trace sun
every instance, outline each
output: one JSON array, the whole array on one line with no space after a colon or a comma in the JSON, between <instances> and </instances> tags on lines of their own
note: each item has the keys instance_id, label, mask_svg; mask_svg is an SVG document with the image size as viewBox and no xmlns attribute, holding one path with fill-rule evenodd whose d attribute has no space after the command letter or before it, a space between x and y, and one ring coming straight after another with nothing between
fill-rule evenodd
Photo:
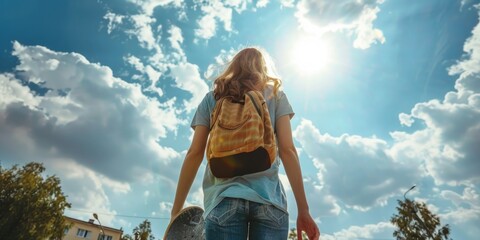
<instances>
[{"instance_id":1,"label":"sun","mask_svg":"<svg viewBox=\"0 0 480 240\"><path fill-rule=\"evenodd\" d=\"M292 49L292 56L293 64L298 71L303 74L309 75L318 73L327 67L329 63L331 58L329 50L328 44L320 39L312 37L304 37L297 40L294 45Z\"/></svg>"}]
</instances>

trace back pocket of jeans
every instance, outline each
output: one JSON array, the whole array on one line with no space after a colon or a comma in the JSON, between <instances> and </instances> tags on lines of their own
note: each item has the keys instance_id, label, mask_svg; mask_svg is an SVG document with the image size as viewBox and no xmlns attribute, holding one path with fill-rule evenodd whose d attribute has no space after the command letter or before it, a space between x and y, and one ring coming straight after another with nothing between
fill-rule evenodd
<instances>
[{"instance_id":1,"label":"back pocket of jeans","mask_svg":"<svg viewBox=\"0 0 480 240\"><path fill-rule=\"evenodd\" d=\"M272 205L263 205L262 208L263 208L263 212L268 219L275 223L278 227L282 228L288 220L288 213L285 212Z\"/></svg>"},{"instance_id":2,"label":"back pocket of jeans","mask_svg":"<svg viewBox=\"0 0 480 240\"><path fill-rule=\"evenodd\" d=\"M224 226L228 226L229 224L229 220L236 214L237 210L238 203L238 199L229 198L225 198L208 214L207 219L219 225Z\"/></svg>"}]
</instances>

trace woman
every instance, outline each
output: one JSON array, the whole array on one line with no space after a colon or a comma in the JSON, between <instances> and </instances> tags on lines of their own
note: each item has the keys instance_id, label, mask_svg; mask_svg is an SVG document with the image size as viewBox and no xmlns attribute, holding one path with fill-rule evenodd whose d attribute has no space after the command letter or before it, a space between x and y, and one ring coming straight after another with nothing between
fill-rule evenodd
<instances>
[{"instance_id":1,"label":"woman","mask_svg":"<svg viewBox=\"0 0 480 240\"><path fill-rule=\"evenodd\" d=\"M205 172L203 184L204 197L206 238L214 240L223 239L234 240L255 239L287 239L288 233L288 214L285 193L278 176L280 158L284 166L296 200L298 210L297 225L298 239L302 239L301 232L305 231L310 239L319 239L320 233L316 224L310 215L305 195L300 166L296 149L293 142L290 121L294 114L292 109L284 93L278 89L281 83L279 79L268 74L269 70L266 63L267 55L257 48L245 48L236 54L224 72L214 80L214 90L206 95L198 107L191 125L194 130L193 140L187 153L181 170L174 202L171 214L172 220L179 212L183 206L190 188L200 165L204 157L209 131L211 114L215 106L216 101L225 96L240 98L249 90L257 90L263 92L268 108L277 139L279 156L268 170L261 172L230 178L214 178L208 166Z\"/></svg>"}]
</instances>

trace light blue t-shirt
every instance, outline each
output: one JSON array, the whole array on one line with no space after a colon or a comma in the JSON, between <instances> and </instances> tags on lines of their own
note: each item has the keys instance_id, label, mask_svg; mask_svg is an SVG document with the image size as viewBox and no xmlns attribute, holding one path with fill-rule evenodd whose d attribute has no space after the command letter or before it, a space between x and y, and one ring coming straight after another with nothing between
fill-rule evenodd
<instances>
[{"instance_id":1,"label":"light blue t-shirt","mask_svg":"<svg viewBox=\"0 0 480 240\"><path fill-rule=\"evenodd\" d=\"M213 176L208 165L205 170L204 178L203 182L205 217L209 214L212 209L225 197L239 198L264 204L271 204L286 212L287 212L287 205L285 192L278 175L280 160L277 153L276 159L269 170L265 171L226 179L218 178ZM273 128L275 129L276 119L282 116L288 115L293 118L294 112L284 92L279 91L276 97L272 95L272 90L268 88L264 92L264 96L267 104ZM191 124L192 128L199 125L210 127L210 118L216 103L213 92L208 92L198 107Z\"/></svg>"}]
</instances>

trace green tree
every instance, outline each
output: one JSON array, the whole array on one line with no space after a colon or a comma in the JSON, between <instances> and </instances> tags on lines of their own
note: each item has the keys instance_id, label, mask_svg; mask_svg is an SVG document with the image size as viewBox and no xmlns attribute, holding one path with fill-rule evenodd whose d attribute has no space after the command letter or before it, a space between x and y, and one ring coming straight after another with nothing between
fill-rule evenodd
<instances>
[{"instance_id":1,"label":"green tree","mask_svg":"<svg viewBox=\"0 0 480 240\"><path fill-rule=\"evenodd\" d=\"M288 240L298 240L298 237L296 228L292 228L292 230L291 228L288 236ZM305 232L302 232L302 240L308 240L308 238Z\"/></svg>"},{"instance_id":2,"label":"green tree","mask_svg":"<svg viewBox=\"0 0 480 240\"><path fill-rule=\"evenodd\" d=\"M397 206L398 214L394 214L390 221L397 228L392 235L398 240L424 240L428 239L439 240L449 240L450 229L449 224L441 226L440 220L438 216L431 212L430 212L425 203L420 203L405 199L405 201L398 200L399 206Z\"/></svg>"},{"instance_id":3,"label":"green tree","mask_svg":"<svg viewBox=\"0 0 480 240\"><path fill-rule=\"evenodd\" d=\"M155 238L152 233L151 228L151 224L149 220L147 219L146 219L136 227L133 230L134 236L136 232L139 239L140 240L154 240Z\"/></svg>"},{"instance_id":4,"label":"green tree","mask_svg":"<svg viewBox=\"0 0 480 240\"><path fill-rule=\"evenodd\" d=\"M121 239L122 240L134 240L134 239L131 235L127 234L125 235L123 235Z\"/></svg>"},{"instance_id":5,"label":"green tree","mask_svg":"<svg viewBox=\"0 0 480 240\"><path fill-rule=\"evenodd\" d=\"M70 227L66 222L63 215L65 208L69 208L72 206L67 201L65 196L61 189L59 178L52 176L42 177L42 173L45 169L42 164L33 162L27 164L21 168L16 165L9 169L3 169L0 165L0 236L4 239L61 239L65 229Z\"/></svg>"}]
</instances>

